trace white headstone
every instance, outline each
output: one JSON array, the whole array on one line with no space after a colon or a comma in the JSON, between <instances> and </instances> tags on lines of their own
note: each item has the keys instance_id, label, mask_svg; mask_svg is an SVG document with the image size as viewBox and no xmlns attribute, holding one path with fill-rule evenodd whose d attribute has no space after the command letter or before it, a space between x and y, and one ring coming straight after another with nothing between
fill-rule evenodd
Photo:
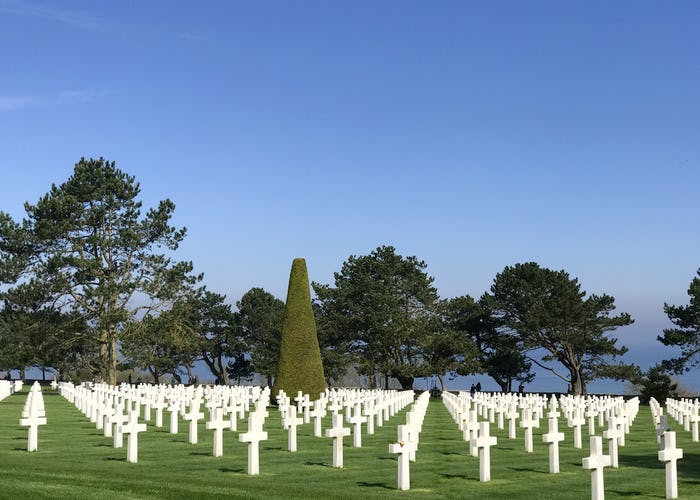
<instances>
[{"instance_id":1,"label":"white headstone","mask_svg":"<svg viewBox=\"0 0 700 500\"><path fill-rule=\"evenodd\" d=\"M214 431L213 438L213 457L219 457L223 456L223 429L231 425L225 421L223 417L223 408L219 407L214 407L211 416L211 420L206 423L206 429Z\"/></svg>"},{"instance_id":2,"label":"white headstone","mask_svg":"<svg viewBox=\"0 0 700 500\"><path fill-rule=\"evenodd\" d=\"M132 410L129 414L129 421L125 424L121 424L118 426L120 434L128 434L127 445L127 461L133 463L138 463L138 432L145 432L147 428L146 424L139 424L138 421L139 410Z\"/></svg>"},{"instance_id":3,"label":"white headstone","mask_svg":"<svg viewBox=\"0 0 700 500\"><path fill-rule=\"evenodd\" d=\"M398 454L398 489L403 490L410 490L409 460L408 433L408 427L405 425L399 425L397 429L398 438L398 442L389 445L389 452L391 453Z\"/></svg>"},{"instance_id":4,"label":"white headstone","mask_svg":"<svg viewBox=\"0 0 700 500\"><path fill-rule=\"evenodd\" d=\"M665 463L666 494L666 498L678 498L677 475L677 460L683 458L683 450L676 447L676 435L674 431L668 431L664 433L664 448L658 452L658 459Z\"/></svg>"},{"instance_id":5,"label":"white headstone","mask_svg":"<svg viewBox=\"0 0 700 500\"><path fill-rule=\"evenodd\" d=\"M604 481L603 468L611 465L611 460L609 455L603 455L603 451L602 438L598 436L590 436L590 450L591 454L589 457L583 458L582 462L583 468L591 470L591 500L604 500Z\"/></svg>"},{"instance_id":6,"label":"white headstone","mask_svg":"<svg viewBox=\"0 0 700 500\"><path fill-rule=\"evenodd\" d=\"M543 435L543 442L548 443L549 453L549 473L560 473L559 460L559 442L564 441L564 433L558 431L558 418L548 418L548 433Z\"/></svg>"},{"instance_id":7,"label":"white headstone","mask_svg":"<svg viewBox=\"0 0 700 500\"><path fill-rule=\"evenodd\" d=\"M248 432L239 435L239 442L248 442L248 475L259 475L259 442L268 439L268 433L263 430L264 417L259 413L254 411L249 413L248 424Z\"/></svg>"},{"instance_id":8,"label":"white headstone","mask_svg":"<svg viewBox=\"0 0 700 500\"><path fill-rule=\"evenodd\" d=\"M477 448L480 462L480 481L485 482L490 481L490 447L497 445L497 437L489 435L489 422L481 422L479 425L479 434L477 438L473 439L474 447Z\"/></svg>"},{"instance_id":9,"label":"white headstone","mask_svg":"<svg viewBox=\"0 0 700 500\"><path fill-rule=\"evenodd\" d=\"M197 444L198 440L198 421L204 417L204 413L200 412L200 407L201 401L198 399L193 399L190 406L190 411L184 415L183 419L189 421L189 435L188 442L191 444Z\"/></svg>"},{"instance_id":10,"label":"white headstone","mask_svg":"<svg viewBox=\"0 0 700 500\"><path fill-rule=\"evenodd\" d=\"M343 468L343 437L350 434L350 429L343 427L343 421L342 416L337 413L332 416L333 425L331 429L326 429L325 433L326 437L330 437L334 438L333 443L333 467L339 468Z\"/></svg>"}]
</instances>

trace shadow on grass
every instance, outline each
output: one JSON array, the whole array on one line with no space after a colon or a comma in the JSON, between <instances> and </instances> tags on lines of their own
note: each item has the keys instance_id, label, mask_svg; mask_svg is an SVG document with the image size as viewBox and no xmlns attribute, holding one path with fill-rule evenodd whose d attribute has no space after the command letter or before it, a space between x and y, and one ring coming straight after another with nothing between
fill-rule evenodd
<instances>
[{"instance_id":1,"label":"shadow on grass","mask_svg":"<svg viewBox=\"0 0 700 500\"><path fill-rule=\"evenodd\" d=\"M113 445L108 444L104 443L99 443L92 446L97 447L106 447L113 448Z\"/></svg>"},{"instance_id":2,"label":"shadow on grass","mask_svg":"<svg viewBox=\"0 0 700 500\"><path fill-rule=\"evenodd\" d=\"M315 466L328 468L332 468L333 467L329 464L324 462L319 462L307 461L303 463L303 465L310 466Z\"/></svg>"},{"instance_id":3,"label":"shadow on grass","mask_svg":"<svg viewBox=\"0 0 700 500\"><path fill-rule=\"evenodd\" d=\"M525 468L511 467L507 467L511 470L518 472L530 472L542 474L549 474L549 472L547 471L534 469L532 468Z\"/></svg>"},{"instance_id":4,"label":"shadow on grass","mask_svg":"<svg viewBox=\"0 0 700 500\"><path fill-rule=\"evenodd\" d=\"M636 497L644 495L647 496L651 496L648 494L643 493L640 491L626 491L614 490L606 489L606 491L608 491L622 497ZM664 498L664 496L662 495L654 495L658 498Z\"/></svg>"},{"instance_id":5,"label":"shadow on grass","mask_svg":"<svg viewBox=\"0 0 700 500\"><path fill-rule=\"evenodd\" d=\"M242 468L237 469L225 468L219 468L218 470L223 473L242 473L246 472L246 470Z\"/></svg>"},{"instance_id":6,"label":"shadow on grass","mask_svg":"<svg viewBox=\"0 0 700 500\"><path fill-rule=\"evenodd\" d=\"M678 475L680 480L684 480L693 479L700 484L700 454L696 453L684 453L684 457L678 462ZM621 455L618 458L620 465L635 467L639 468L660 469L664 469L664 464L658 460L657 453L652 454L638 455L631 456Z\"/></svg>"},{"instance_id":7,"label":"shadow on grass","mask_svg":"<svg viewBox=\"0 0 700 500\"><path fill-rule=\"evenodd\" d=\"M441 473L440 476L445 478L448 479L456 479L469 480L473 481L477 479L473 478L471 478L468 476L464 474L453 474Z\"/></svg>"},{"instance_id":8,"label":"shadow on grass","mask_svg":"<svg viewBox=\"0 0 700 500\"><path fill-rule=\"evenodd\" d=\"M395 490L395 488L390 486L385 483L371 483L363 481L361 481L356 483L357 485L361 487L380 488L384 489Z\"/></svg>"},{"instance_id":9,"label":"shadow on grass","mask_svg":"<svg viewBox=\"0 0 700 500\"><path fill-rule=\"evenodd\" d=\"M212 454L208 452L197 452L193 451L188 454L191 456L212 456Z\"/></svg>"}]
</instances>

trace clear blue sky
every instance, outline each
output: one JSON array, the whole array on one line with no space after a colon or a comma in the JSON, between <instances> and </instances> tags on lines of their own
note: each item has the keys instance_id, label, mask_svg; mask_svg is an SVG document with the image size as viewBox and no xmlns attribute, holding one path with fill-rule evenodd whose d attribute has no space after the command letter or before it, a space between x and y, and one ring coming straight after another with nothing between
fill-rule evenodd
<instances>
[{"instance_id":1,"label":"clear blue sky","mask_svg":"<svg viewBox=\"0 0 700 500\"><path fill-rule=\"evenodd\" d=\"M474 1L124 2L0 0L0 209L22 218L24 201L34 202L55 183L66 181L80 157L105 157L140 180L146 208L169 196L177 205L174 223L189 230L178 257L193 261L210 289L227 295L232 304L252 286L261 286L284 300L292 258L306 257L311 279L328 284L349 254L365 255L384 243L425 260L441 296L481 295L505 266L527 261L570 272L588 292L615 295L619 310L631 313L637 323L619 331L620 342L630 347L629 359L646 365L668 354L654 339L668 324L662 303L687 304L686 290L700 264L697 193L700 177L700 1L501 2Z\"/></svg>"}]
</instances>

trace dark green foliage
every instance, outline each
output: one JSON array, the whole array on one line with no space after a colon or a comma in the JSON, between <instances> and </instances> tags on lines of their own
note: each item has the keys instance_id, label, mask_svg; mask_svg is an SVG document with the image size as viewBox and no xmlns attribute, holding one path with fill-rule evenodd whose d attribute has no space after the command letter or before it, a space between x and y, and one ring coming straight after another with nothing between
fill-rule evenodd
<instances>
[{"instance_id":1,"label":"dark green foliage","mask_svg":"<svg viewBox=\"0 0 700 500\"><path fill-rule=\"evenodd\" d=\"M239 354L229 361L226 368L230 380L235 384L240 384L244 380L249 380L253 374L252 362L243 354Z\"/></svg>"},{"instance_id":2,"label":"dark green foliage","mask_svg":"<svg viewBox=\"0 0 700 500\"><path fill-rule=\"evenodd\" d=\"M673 382L670 376L661 365L657 365L648 369L643 375L639 381L640 388L640 401L644 404L648 404L652 397L656 399L661 405L665 405L666 398L677 398L677 383Z\"/></svg>"},{"instance_id":3,"label":"dark green foliage","mask_svg":"<svg viewBox=\"0 0 700 500\"><path fill-rule=\"evenodd\" d=\"M606 295L592 295L585 299L586 292L581 290L577 279L571 279L565 271L552 271L532 262L505 268L495 279L488 299L497 317L518 337L524 348L531 350L543 349L547 352L539 361L531 357L534 362L568 382L573 392L585 394L587 383L600 375L603 368L618 356L623 355L627 349L615 347L617 339L606 336L607 332L634 322L627 313L611 316L615 308L613 297ZM568 374L561 374L549 362L556 362L563 366Z\"/></svg>"},{"instance_id":4,"label":"dark green foliage","mask_svg":"<svg viewBox=\"0 0 700 500\"><path fill-rule=\"evenodd\" d=\"M677 358L664 361L664 367L676 373L680 373L700 364L700 270L697 271L698 276L692 280L688 290L689 302L688 306L676 306L665 304L664 309L670 320L678 328L665 329L662 336L657 339L665 345L679 347L682 354Z\"/></svg>"},{"instance_id":5,"label":"dark green foliage","mask_svg":"<svg viewBox=\"0 0 700 500\"><path fill-rule=\"evenodd\" d=\"M170 309L162 311L156 315L147 315L139 321L130 323L129 327L122 336L121 345L121 352L125 360L125 365L135 368L146 370L151 374L155 383L159 383L161 377L167 373L179 377L178 370L181 365L198 357L200 350L200 345L192 331L190 320L191 312L183 303L177 302Z\"/></svg>"},{"instance_id":6,"label":"dark green foliage","mask_svg":"<svg viewBox=\"0 0 700 500\"><path fill-rule=\"evenodd\" d=\"M296 395L298 391L310 395L312 399L317 399L326 387L324 374L310 294L308 275L305 260L297 257L293 262L291 270L280 345L280 353L276 377L272 391L272 395L277 395L280 390L291 396Z\"/></svg>"},{"instance_id":7,"label":"dark green foliage","mask_svg":"<svg viewBox=\"0 0 700 500\"><path fill-rule=\"evenodd\" d=\"M504 392L511 392L513 380L530 383L535 376L531 371L531 364L527 362L521 340L507 329L503 328L503 322L492 310L486 297L477 302L468 295L451 299L444 302L442 308L443 320L453 331L458 332L464 343L468 341L471 346L474 358L473 363L479 366L479 373L486 373L496 381ZM463 371L458 373L465 375L470 372Z\"/></svg>"},{"instance_id":8,"label":"dark green foliage","mask_svg":"<svg viewBox=\"0 0 700 500\"><path fill-rule=\"evenodd\" d=\"M185 302L190 312L190 321L189 325L199 347L200 358L204 361L212 374L223 384L229 384L227 368L227 358L234 358L240 355L246 350L244 342L238 335L235 316L228 304L224 303L225 296L202 289Z\"/></svg>"},{"instance_id":9,"label":"dark green foliage","mask_svg":"<svg viewBox=\"0 0 700 500\"><path fill-rule=\"evenodd\" d=\"M252 288L236 303L238 310L235 314L237 327L239 331L239 336L246 342L251 356L252 370L262 375L267 381L268 386L272 386L272 381L276 373L279 356L281 333L285 307L283 302L261 288Z\"/></svg>"},{"instance_id":10,"label":"dark green foliage","mask_svg":"<svg viewBox=\"0 0 700 500\"><path fill-rule=\"evenodd\" d=\"M439 327L434 319L438 297L436 289L432 286L433 278L425 274L426 263L412 256L405 258L395 253L395 249L390 246L381 246L367 256L350 256L344 264L340 273L335 273L335 286L313 284L324 321L324 331L332 332L342 340L341 346L353 355L352 360L357 363L360 373L367 376L373 387L379 375L395 377L404 389L411 389L415 377L432 375L433 371L425 356L431 334Z\"/></svg>"},{"instance_id":11,"label":"dark green foliage","mask_svg":"<svg viewBox=\"0 0 700 500\"><path fill-rule=\"evenodd\" d=\"M167 306L184 283L191 284L198 279L189 275L193 266L188 262L174 262L162 252L175 250L185 234L185 229L176 229L168 225L175 206L170 200L161 201L158 206L141 217L140 187L133 177L116 168L115 163L101 159L80 160L76 165L72 176L61 185L52 185L51 190L35 204L25 204L27 218L21 225L15 224L5 215L0 216L0 257L2 261L0 280L19 280L8 293L16 296L41 290L45 297L42 309L70 312L83 319L86 327L80 332L68 328L63 344L80 346L92 373L113 384L116 380L119 341L132 322L144 314ZM135 297L142 305L134 308Z\"/></svg>"}]
</instances>

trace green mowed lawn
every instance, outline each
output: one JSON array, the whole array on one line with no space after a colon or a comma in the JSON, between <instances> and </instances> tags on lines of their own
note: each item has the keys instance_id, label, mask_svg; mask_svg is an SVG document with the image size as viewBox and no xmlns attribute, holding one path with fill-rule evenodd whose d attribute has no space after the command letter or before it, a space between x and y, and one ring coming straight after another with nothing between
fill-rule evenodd
<instances>
[{"instance_id":1,"label":"green mowed lawn","mask_svg":"<svg viewBox=\"0 0 700 500\"><path fill-rule=\"evenodd\" d=\"M15 394L0 402L0 498L16 499L27 498L292 498L443 498L590 499L590 472L581 468L581 459L588 454L588 434L584 428L584 449L574 450L572 432L559 422L567 437L560 449L561 474L548 474L548 453L541 436L546 430L546 421L534 434L535 453L524 453L523 430L518 428L518 439L508 439L506 431L492 426L492 433L498 437L498 445L492 449L491 482L479 482L479 460L468 454L468 446L440 400L431 401L425 419L415 463L411 463L411 491L397 491L397 459L388 450L388 445L396 440L396 426L405 421L405 411L398 414L371 436L363 434L361 448L352 448L352 436L344 440L344 469L332 468L332 439L314 437L312 423L301 426L298 433L298 452L287 452L287 435L280 425L279 412L272 407L265 427L270 439L260 444L260 476L247 476L247 444L238 442L238 432L224 432L224 457L212 458L212 434L200 421L198 445L187 444L188 423L181 420L178 434L168 433L169 413L164 413L165 429L155 429L154 419L148 422L148 431L139 435L139 463L126 463L126 447L114 450L112 442L72 405L49 389L44 392L48 424L39 429L39 452L26 452L27 430L17 425L27 393ZM657 445L648 407L643 406L620 452L620 469L605 469L605 497L665 498L665 468L657 459ZM700 443L691 443L690 434L674 423L678 445L684 449L684 457L678 465L680 498L700 498ZM239 421L239 430L246 431L246 421ZM330 425L329 417L324 423L324 428Z\"/></svg>"}]
</instances>

